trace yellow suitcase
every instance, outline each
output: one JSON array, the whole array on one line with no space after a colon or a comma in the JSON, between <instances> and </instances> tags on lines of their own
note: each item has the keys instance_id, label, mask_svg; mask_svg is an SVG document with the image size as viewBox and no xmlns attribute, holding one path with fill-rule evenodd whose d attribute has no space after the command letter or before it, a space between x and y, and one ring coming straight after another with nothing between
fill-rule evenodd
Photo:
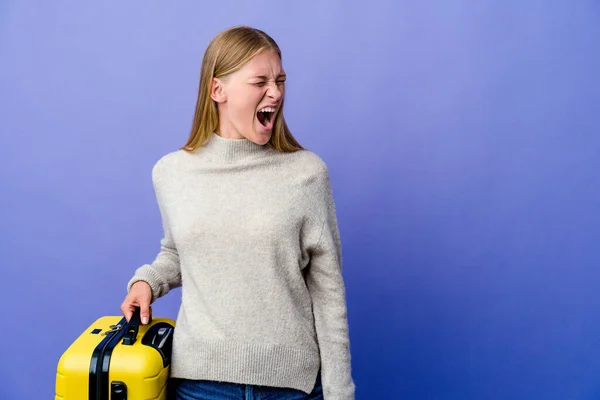
<instances>
[{"instance_id":1,"label":"yellow suitcase","mask_svg":"<svg viewBox=\"0 0 600 400\"><path fill-rule=\"evenodd\" d=\"M55 392L55 400L167 400L167 384L170 370L171 348L175 323L172 319L161 318L152 319L148 325L140 325L139 307L128 324L124 317L110 316L99 318L73 342L60 358L57 369Z\"/></svg>"}]
</instances>

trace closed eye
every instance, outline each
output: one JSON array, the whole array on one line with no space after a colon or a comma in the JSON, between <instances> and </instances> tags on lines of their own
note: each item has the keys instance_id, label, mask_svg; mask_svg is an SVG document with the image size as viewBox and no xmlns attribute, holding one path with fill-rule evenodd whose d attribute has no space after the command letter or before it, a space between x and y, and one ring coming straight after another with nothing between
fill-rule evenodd
<instances>
[{"instance_id":1,"label":"closed eye","mask_svg":"<svg viewBox=\"0 0 600 400\"><path fill-rule=\"evenodd\" d=\"M263 86L267 83L263 81L259 82L254 82L251 84L261 87ZM282 80L277 80L276 83L279 84L284 84L286 80L284 79Z\"/></svg>"}]
</instances>

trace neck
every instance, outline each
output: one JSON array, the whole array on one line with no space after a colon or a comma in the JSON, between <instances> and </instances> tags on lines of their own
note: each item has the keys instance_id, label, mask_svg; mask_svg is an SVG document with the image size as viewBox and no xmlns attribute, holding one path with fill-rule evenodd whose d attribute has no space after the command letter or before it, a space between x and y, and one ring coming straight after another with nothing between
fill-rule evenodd
<instances>
[{"instance_id":1,"label":"neck","mask_svg":"<svg viewBox=\"0 0 600 400\"><path fill-rule=\"evenodd\" d=\"M216 133L223 138L228 139L243 139L245 138L232 124L228 123L228 118L221 116L219 119L219 125L217 129Z\"/></svg>"}]
</instances>

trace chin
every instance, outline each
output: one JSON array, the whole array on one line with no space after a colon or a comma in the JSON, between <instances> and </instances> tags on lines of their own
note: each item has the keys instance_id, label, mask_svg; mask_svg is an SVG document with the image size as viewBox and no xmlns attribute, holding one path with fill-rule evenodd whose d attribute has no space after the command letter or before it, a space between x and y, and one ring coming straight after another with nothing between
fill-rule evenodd
<instances>
[{"instance_id":1,"label":"chin","mask_svg":"<svg viewBox=\"0 0 600 400\"><path fill-rule=\"evenodd\" d=\"M264 145L268 143L271 137L272 133L262 132L254 134L247 138L253 142L260 145Z\"/></svg>"}]
</instances>

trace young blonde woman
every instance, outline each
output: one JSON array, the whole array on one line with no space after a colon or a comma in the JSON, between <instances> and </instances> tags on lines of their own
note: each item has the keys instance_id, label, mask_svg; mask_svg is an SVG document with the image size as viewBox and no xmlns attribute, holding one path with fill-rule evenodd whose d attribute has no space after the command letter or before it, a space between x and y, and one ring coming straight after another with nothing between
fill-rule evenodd
<instances>
[{"instance_id":1,"label":"young blonde woman","mask_svg":"<svg viewBox=\"0 0 600 400\"><path fill-rule=\"evenodd\" d=\"M152 177L165 231L160 251L154 261L137 269L127 286L128 293L121 307L123 313L129 320L135 307L140 307L143 324L150 315L150 304L180 285L182 296L173 343L170 386L174 389L176 399L242 400L297 399L354 400L355 387L352 377L345 290L341 266L341 249L334 202L327 167L320 157L302 147L290 133L283 115L283 107L286 75L282 67L280 49L273 39L260 30L242 26L223 31L210 42L202 62L199 92L192 131L184 147L162 157L153 168Z\"/></svg>"}]
</instances>

